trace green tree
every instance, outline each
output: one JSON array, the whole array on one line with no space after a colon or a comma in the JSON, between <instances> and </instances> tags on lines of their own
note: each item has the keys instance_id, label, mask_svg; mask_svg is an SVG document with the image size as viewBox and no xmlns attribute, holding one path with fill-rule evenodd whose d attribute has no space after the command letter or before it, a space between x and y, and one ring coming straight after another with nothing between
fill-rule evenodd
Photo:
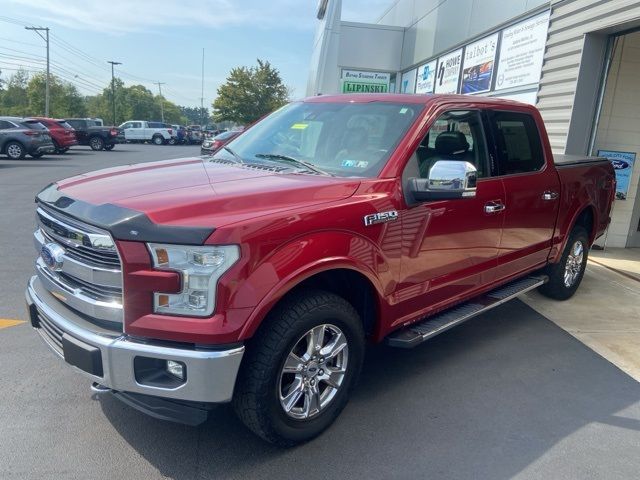
<instances>
[{"instance_id":1,"label":"green tree","mask_svg":"<svg viewBox=\"0 0 640 480\"><path fill-rule=\"evenodd\" d=\"M215 122L230 121L236 122L247 125L254 122L263 116L275 110L288 102L288 90L282 81L278 70L267 61L257 60L257 66L251 67L237 67L231 71L225 83L218 88L217 97L213 103L213 114Z\"/></svg>"},{"instance_id":2,"label":"green tree","mask_svg":"<svg viewBox=\"0 0 640 480\"><path fill-rule=\"evenodd\" d=\"M192 107L180 106L181 113L186 119L185 123L190 124L200 124L209 122L210 118L209 108Z\"/></svg>"},{"instance_id":3,"label":"green tree","mask_svg":"<svg viewBox=\"0 0 640 480\"><path fill-rule=\"evenodd\" d=\"M24 116L29 115L29 111L27 95L27 86L29 79L28 73L24 70L20 69L13 74L9 79L1 100L0 109L4 115L19 116Z\"/></svg>"},{"instance_id":4,"label":"green tree","mask_svg":"<svg viewBox=\"0 0 640 480\"><path fill-rule=\"evenodd\" d=\"M50 95L49 116L56 118L73 117L86 115L86 110L84 97L80 94L75 86L68 82L62 80L58 77L54 75L50 75ZM28 109L30 115L44 115L45 111L45 95L46 75L43 73L37 73L30 78L26 88Z\"/></svg>"}]
</instances>

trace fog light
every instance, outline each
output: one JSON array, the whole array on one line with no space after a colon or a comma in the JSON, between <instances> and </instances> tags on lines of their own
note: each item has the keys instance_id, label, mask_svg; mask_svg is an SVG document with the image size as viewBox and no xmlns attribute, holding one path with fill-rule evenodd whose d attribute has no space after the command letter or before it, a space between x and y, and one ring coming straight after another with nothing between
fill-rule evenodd
<instances>
[{"instance_id":1,"label":"fog light","mask_svg":"<svg viewBox=\"0 0 640 480\"><path fill-rule=\"evenodd\" d=\"M176 377L184 381L185 375L185 371L186 369L184 364L180 362L169 360L167 360L166 364L166 368L167 372Z\"/></svg>"}]
</instances>

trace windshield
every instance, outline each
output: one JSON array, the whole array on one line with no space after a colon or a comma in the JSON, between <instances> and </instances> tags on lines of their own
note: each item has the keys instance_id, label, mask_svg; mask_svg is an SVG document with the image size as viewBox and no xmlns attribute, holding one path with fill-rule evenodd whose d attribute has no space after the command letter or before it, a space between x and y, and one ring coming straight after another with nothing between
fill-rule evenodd
<instances>
[{"instance_id":1,"label":"windshield","mask_svg":"<svg viewBox=\"0 0 640 480\"><path fill-rule=\"evenodd\" d=\"M272 165L277 162L279 167L287 166L293 169L304 170L303 165L290 162L285 163L281 157L287 157L311 164L321 171L344 177L372 177L378 174L399 142L423 109L423 105L382 102L352 103L300 103L290 104L273 113L232 141L227 146L245 162ZM231 155L228 150L220 150L213 158L227 159Z\"/></svg>"}]
</instances>

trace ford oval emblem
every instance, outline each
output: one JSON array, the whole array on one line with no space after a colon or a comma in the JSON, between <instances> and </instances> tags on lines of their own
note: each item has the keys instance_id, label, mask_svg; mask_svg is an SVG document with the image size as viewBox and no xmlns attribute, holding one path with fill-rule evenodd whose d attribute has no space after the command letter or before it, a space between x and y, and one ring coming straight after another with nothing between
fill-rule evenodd
<instances>
[{"instance_id":1,"label":"ford oval emblem","mask_svg":"<svg viewBox=\"0 0 640 480\"><path fill-rule=\"evenodd\" d=\"M40 255L43 261L48 268L55 271L61 271L64 259L65 250L59 245L55 243L49 243L42 246L40 253Z\"/></svg>"},{"instance_id":2,"label":"ford oval emblem","mask_svg":"<svg viewBox=\"0 0 640 480\"><path fill-rule=\"evenodd\" d=\"M611 162L613 166L614 169L624 169L629 168L629 163L625 161L621 160L612 160Z\"/></svg>"}]
</instances>

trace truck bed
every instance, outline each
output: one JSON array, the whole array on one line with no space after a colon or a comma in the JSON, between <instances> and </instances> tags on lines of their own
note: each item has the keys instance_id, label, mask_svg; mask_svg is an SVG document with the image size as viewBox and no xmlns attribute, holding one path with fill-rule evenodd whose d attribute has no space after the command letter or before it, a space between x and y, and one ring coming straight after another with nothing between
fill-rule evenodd
<instances>
[{"instance_id":1,"label":"truck bed","mask_svg":"<svg viewBox=\"0 0 640 480\"><path fill-rule=\"evenodd\" d=\"M553 156L555 165L559 168L572 166L579 165L591 164L603 162L608 162L607 158L599 157L589 157L577 155L571 155L559 154Z\"/></svg>"}]
</instances>

